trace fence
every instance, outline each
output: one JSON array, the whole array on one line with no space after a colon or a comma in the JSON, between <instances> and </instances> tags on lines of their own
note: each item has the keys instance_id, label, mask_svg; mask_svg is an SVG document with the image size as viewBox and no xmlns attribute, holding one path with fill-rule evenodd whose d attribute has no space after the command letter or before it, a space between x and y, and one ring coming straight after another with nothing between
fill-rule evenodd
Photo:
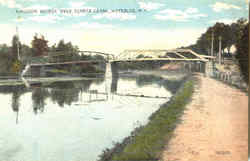
<instances>
[{"instance_id":1,"label":"fence","mask_svg":"<svg viewBox=\"0 0 250 161\"><path fill-rule=\"evenodd\" d=\"M216 79L228 84L236 87L242 89L247 89L248 86L244 80L242 75L240 73L234 72L226 72L214 71L214 73L213 77Z\"/></svg>"}]
</instances>

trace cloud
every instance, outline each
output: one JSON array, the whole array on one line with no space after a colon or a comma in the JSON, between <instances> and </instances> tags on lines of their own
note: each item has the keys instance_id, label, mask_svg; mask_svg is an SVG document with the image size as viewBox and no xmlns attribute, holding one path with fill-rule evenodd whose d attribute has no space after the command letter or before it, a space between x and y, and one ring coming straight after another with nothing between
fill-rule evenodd
<instances>
[{"instance_id":1,"label":"cloud","mask_svg":"<svg viewBox=\"0 0 250 161\"><path fill-rule=\"evenodd\" d=\"M105 18L111 20L115 19L124 20L132 20L136 19L136 15L129 13L114 12L108 11L110 12L107 12L99 14L93 16L94 19L100 19Z\"/></svg>"},{"instance_id":2,"label":"cloud","mask_svg":"<svg viewBox=\"0 0 250 161\"><path fill-rule=\"evenodd\" d=\"M69 2L69 6L71 6L67 9L84 9L95 10L98 8L84 5L87 3L85 2L77 1L79 2Z\"/></svg>"},{"instance_id":3,"label":"cloud","mask_svg":"<svg viewBox=\"0 0 250 161\"><path fill-rule=\"evenodd\" d=\"M84 6L85 4L85 2L69 2L70 7L73 8L80 8Z\"/></svg>"},{"instance_id":4,"label":"cloud","mask_svg":"<svg viewBox=\"0 0 250 161\"><path fill-rule=\"evenodd\" d=\"M157 9L159 9L159 8L164 6L165 5L161 3L147 2L138 2L138 3L140 7L141 8L149 11Z\"/></svg>"},{"instance_id":5,"label":"cloud","mask_svg":"<svg viewBox=\"0 0 250 161\"><path fill-rule=\"evenodd\" d=\"M219 19L210 21L209 23L216 24L214 23L218 22L226 24L232 24L232 23L237 21L237 19L229 19L225 18L223 19Z\"/></svg>"},{"instance_id":6,"label":"cloud","mask_svg":"<svg viewBox=\"0 0 250 161\"><path fill-rule=\"evenodd\" d=\"M56 22L64 19L63 17L55 15L46 15L44 16L35 16L29 17L23 20L24 21L30 21L37 22L41 23L39 22L52 23L56 23Z\"/></svg>"},{"instance_id":7,"label":"cloud","mask_svg":"<svg viewBox=\"0 0 250 161\"><path fill-rule=\"evenodd\" d=\"M52 1L50 0L21 0L24 1L28 1L32 2L41 1L39 2L44 1Z\"/></svg>"},{"instance_id":8,"label":"cloud","mask_svg":"<svg viewBox=\"0 0 250 161\"><path fill-rule=\"evenodd\" d=\"M0 0L0 5L5 6L9 8L22 8L22 6L20 4L16 3L16 0Z\"/></svg>"},{"instance_id":9,"label":"cloud","mask_svg":"<svg viewBox=\"0 0 250 161\"><path fill-rule=\"evenodd\" d=\"M197 8L188 8L186 11L186 13L193 14L194 13L198 13L199 12Z\"/></svg>"},{"instance_id":10,"label":"cloud","mask_svg":"<svg viewBox=\"0 0 250 161\"><path fill-rule=\"evenodd\" d=\"M103 24L95 22L92 23L88 22L80 22L82 23L74 24L73 23L72 28L75 29L80 29L84 28L91 29L103 29L110 28L114 28L114 26L110 24Z\"/></svg>"},{"instance_id":11,"label":"cloud","mask_svg":"<svg viewBox=\"0 0 250 161\"><path fill-rule=\"evenodd\" d=\"M216 3L210 6L215 12L221 12L222 10L237 9L237 10L241 9L241 7L231 4L220 2L216 2Z\"/></svg>"},{"instance_id":12,"label":"cloud","mask_svg":"<svg viewBox=\"0 0 250 161\"><path fill-rule=\"evenodd\" d=\"M46 5L34 5L27 7L21 9L25 10L34 9L41 10L45 9L49 9L52 8Z\"/></svg>"},{"instance_id":13,"label":"cloud","mask_svg":"<svg viewBox=\"0 0 250 161\"><path fill-rule=\"evenodd\" d=\"M203 17L208 17L206 16L208 15L199 13L198 9L196 8L189 8L183 11L181 10L171 9L166 9L159 12L158 14L154 15L155 19L160 20L169 20L181 22L189 21L191 19L197 19Z\"/></svg>"}]
</instances>

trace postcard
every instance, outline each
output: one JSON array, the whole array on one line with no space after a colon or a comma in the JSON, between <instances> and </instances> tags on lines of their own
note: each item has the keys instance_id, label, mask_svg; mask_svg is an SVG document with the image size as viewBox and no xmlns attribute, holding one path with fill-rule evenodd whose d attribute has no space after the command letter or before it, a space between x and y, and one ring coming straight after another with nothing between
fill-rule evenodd
<instances>
[{"instance_id":1,"label":"postcard","mask_svg":"<svg viewBox=\"0 0 250 161\"><path fill-rule=\"evenodd\" d=\"M188 0L76 0L0 0L0 161L229 161L243 161L248 159L248 112L249 68L248 64L249 40L249 0L206 0L200 1Z\"/></svg>"}]
</instances>

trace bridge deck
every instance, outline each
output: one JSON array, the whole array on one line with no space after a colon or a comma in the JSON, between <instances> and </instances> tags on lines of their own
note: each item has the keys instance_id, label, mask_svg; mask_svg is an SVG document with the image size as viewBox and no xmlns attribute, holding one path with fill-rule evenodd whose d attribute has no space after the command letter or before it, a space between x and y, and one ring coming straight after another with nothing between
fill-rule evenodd
<instances>
[{"instance_id":1,"label":"bridge deck","mask_svg":"<svg viewBox=\"0 0 250 161\"><path fill-rule=\"evenodd\" d=\"M112 62L134 62L151 61L160 61L164 60L175 61L189 61L187 62L196 61L206 62L210 60L204 59L187 59L183 58L185 59L179 58L141 58L139 59L129 59L113 60L109 61ZM48 63L34 64L30 64L30 66L46 66L61 65L65 65L78 64L82 64L93 63L108 62L106 61L89 60L85 60L83 61L74 61L68 62L52 63Z\"/></svg>"},{"instance_id":2,"label":"bridge deck","mask_svg":"<svg viewBox=\"0 0 250 161\"><path fill-rule=\"evenodd\" d=\"M144 61L159 61L163 60L178 61L199 61L206 62L209 60L205 59L194 59L178 58L142 58L138 59L127 59L115 60L111 60L111 62L129 62Z\"/></svg>"}]
</instances>

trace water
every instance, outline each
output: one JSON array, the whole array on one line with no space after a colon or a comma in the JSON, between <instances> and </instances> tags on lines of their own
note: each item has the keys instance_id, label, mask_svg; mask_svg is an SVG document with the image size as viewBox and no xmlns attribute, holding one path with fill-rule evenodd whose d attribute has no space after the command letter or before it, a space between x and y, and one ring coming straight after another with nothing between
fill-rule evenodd
<instances>
[{"instance_id":1,"label":"water","mask_svg":"<svg viewBox=\"0 0 250 161\"><path fill-rule=\"evenodd\" d=\"M29 89L22 86L9 87L11 86L0 86L0 99L1 103L0 112L0 161L45 161L95 161L104 149L112 147L114 142L120 141L127 136L135 127L146 124L150 115L172 96L172 88L168 86L168 81L158 77L139 75L141 76L112 79L101 79L97 80L60 82L47 84L40 84L32 85ZM137 97L135 96L152 96L150 97ZM157 96L166 98L153 98ZM134 96L124 96L128 94Z\"/></svg>"}]
</instances>

